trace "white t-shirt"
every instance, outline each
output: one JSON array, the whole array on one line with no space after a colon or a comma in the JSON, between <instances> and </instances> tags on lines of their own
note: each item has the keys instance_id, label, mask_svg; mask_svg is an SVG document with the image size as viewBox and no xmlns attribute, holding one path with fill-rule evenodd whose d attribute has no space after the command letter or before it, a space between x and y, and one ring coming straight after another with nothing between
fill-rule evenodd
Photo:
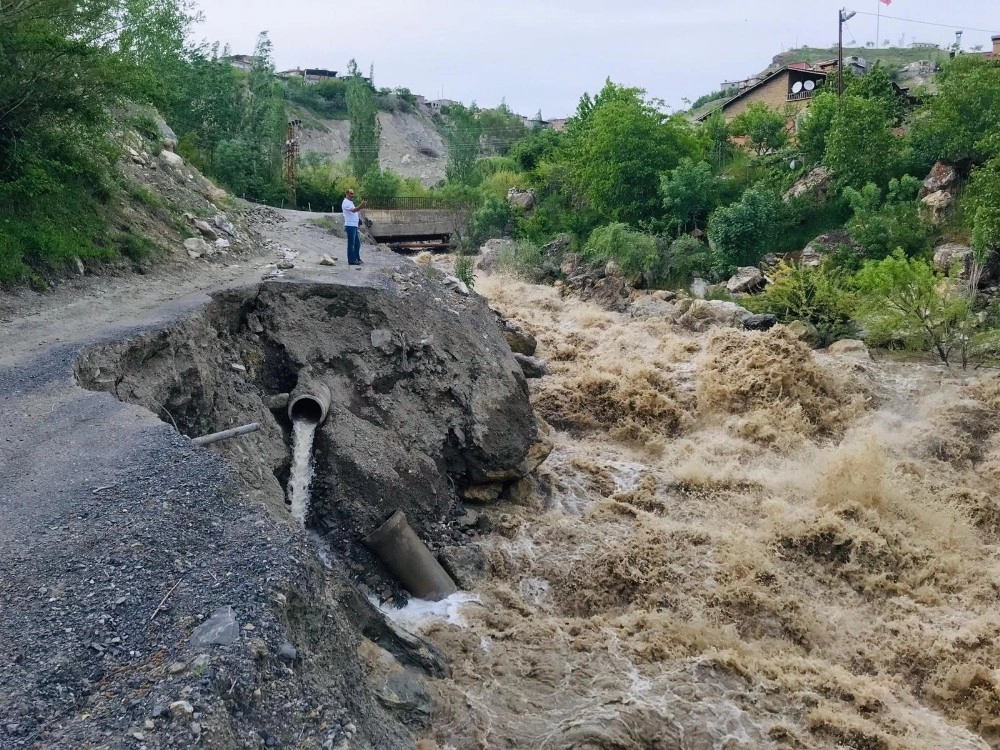
<instances>
[{"instance_id":1,"label":"white t-shirt","mask_svg":"<svg viewBox=\"0 0 1000 750\"><path fill-rule=\"evenodd\" d=\"M344 223L345 227L359 227L359 214L353 211L355 207L354 202L347 198L345 198L342 204L342 208L344 219Z\"/></svg>"}]
</instances>

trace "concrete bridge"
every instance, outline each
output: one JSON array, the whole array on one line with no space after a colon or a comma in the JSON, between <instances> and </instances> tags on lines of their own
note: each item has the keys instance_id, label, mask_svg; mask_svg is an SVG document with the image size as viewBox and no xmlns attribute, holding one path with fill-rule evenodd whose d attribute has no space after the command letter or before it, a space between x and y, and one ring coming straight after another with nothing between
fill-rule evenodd
<instances>
[{"instance_id":1,"label":"concrete bridge","mask_svg":"<svg viewBox=\"0 0 1000 750\"><path fill-rule=\"evenodd\" d=\"M390 245L395 249L422 249L426 247L447 247L456 231L457 214L454 210L440 209L365 209L364 216L370 223L369 230L377 242Z\"/></svg>"}]
</instances>

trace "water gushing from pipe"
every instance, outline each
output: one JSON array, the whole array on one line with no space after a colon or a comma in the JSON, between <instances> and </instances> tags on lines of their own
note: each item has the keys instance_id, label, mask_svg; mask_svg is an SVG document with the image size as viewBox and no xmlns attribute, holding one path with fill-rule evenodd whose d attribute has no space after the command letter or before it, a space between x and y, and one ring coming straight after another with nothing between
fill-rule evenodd
<instances>
[{"instance_id":1,"label":"water gushing from pipe","mask_svg":"<svg viewBox=\"0 0 1000 750\"><path fill-rule=\"evenodd\" d=\"M318 422L298 417L293 423L293 451L290 478L288 484L288 494L292 514L304 527L310 508L310 488L314 473L313 454L313 444Z\"/></svg>"}]
</instances>

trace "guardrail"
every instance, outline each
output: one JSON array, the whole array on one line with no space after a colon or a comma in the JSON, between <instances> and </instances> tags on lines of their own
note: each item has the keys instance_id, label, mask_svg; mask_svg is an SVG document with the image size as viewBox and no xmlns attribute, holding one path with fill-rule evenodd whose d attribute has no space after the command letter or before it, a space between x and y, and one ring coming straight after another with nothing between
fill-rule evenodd
<instances>
[{"instance_id":1,"label":"guardrail","mask_svg":"<svg viewBox=\"0 0 1000 750\"><path fill-rule=\"evenodd\" d=\"M435 196L398 196L368 199L368 207L373 209L386 210L413 210L444 209L453 207L455 202Z\"/></svg>"}]
</instances>

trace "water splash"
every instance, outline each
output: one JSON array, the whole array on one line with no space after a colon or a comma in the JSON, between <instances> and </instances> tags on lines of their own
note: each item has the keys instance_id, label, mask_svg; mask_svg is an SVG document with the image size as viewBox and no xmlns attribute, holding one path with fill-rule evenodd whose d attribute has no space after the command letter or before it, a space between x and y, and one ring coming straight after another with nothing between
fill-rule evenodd
<instances>
[{"instance_id":1,"label":"water splash","mask_svg":"<svg viewBox=\"0 0 1000 750\"><path fill-rule=\"evenodd\" d=\"M306 520L310 507L310 488L314 473L313 455L312 451L317 423L313 421L301 419L295 419L293 426L293 453L290 477L288 484L288 495L291 506L292 516L305 526Z\"/></svg>"}]
</instances>

